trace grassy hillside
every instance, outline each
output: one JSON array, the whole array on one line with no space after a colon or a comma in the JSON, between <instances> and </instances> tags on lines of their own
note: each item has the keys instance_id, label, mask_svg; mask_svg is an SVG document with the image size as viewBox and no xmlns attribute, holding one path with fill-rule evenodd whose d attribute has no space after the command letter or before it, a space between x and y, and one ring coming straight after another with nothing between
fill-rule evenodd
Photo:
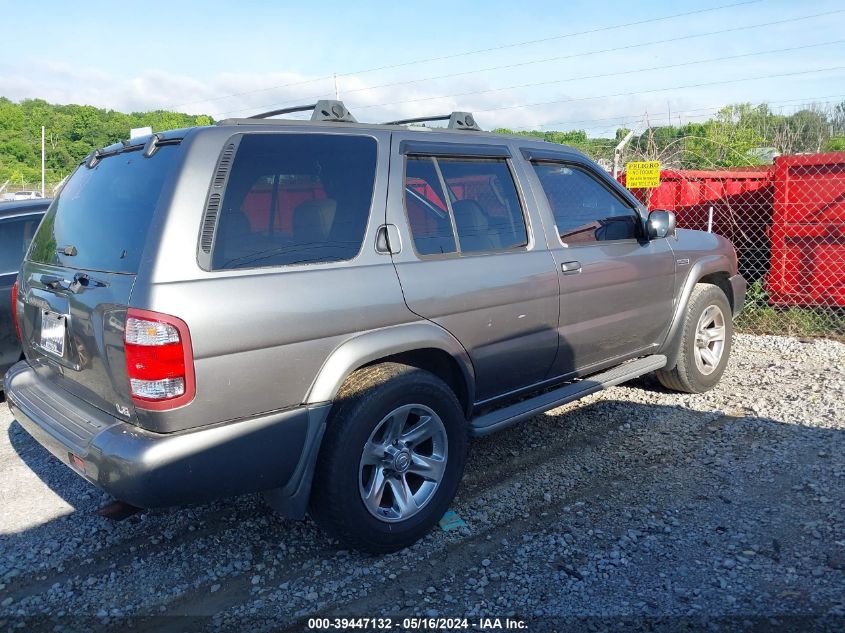
<instances>
[{"instance_id":1,"label":"grassy hillside","mask_svg":"<svg viewBox=\"0 0 845 633\"><path fill-rule=\"evenodd\" d=\"M81 105L55 105L39 99L27 100L16 103L0 96L0 185L10 179L9 188L18 188L40 182L41 140L41 126L46 126L46 179L49 184L59 183L93 148L102 147L128 137L130 128L150 126L156 131L212 123L211 118L202 114L198 116L166 111L127 114L111 110Z\"/></svg>"}]
</instances>

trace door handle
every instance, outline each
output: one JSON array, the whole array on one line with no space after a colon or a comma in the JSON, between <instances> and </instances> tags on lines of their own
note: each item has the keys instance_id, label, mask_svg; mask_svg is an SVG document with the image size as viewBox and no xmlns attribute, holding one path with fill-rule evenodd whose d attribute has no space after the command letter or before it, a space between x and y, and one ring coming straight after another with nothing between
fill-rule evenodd
<instances>
[{"instance_id":1,"label":"door handle","mask_svg":"<svg viewBox=\"0 0 845 633\"><path fill-rule=\"evenodd\" d=\"M561 264L561 269L564 274L576 274L581 272L582 267L580 261L569 261Z\"/></svg>"},{"instance_id":2,"label":"door handle","mask_svg":"<svg viewBox=\"0 0 845 633\"><path fill-rule=\"evenodd\" d=\"M400 235L396 226L392 224L384 224L379 227L376 240L376 250L382 254L398 254L401 250L401 240Z\"/></svg>"}]
</instances>

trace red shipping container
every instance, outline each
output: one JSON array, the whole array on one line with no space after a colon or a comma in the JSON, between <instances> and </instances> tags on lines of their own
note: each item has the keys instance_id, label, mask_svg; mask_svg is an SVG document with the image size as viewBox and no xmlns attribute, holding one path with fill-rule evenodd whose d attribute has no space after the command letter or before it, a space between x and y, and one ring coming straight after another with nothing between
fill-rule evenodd
<instances>
[{"instance_id":1,"label":"red shipping container","mask_svg":"<svg viewBox=\"0 0 845 633\"><path fill-rule=\"evenodd\" d=\"M789 306L834 306L845 307L845 153L834 153L778 157L775 163L775 190L773 220L771 235L771 266L768 278L768 288L771 302L776 305Z\"/></svg>"}]
</instances>

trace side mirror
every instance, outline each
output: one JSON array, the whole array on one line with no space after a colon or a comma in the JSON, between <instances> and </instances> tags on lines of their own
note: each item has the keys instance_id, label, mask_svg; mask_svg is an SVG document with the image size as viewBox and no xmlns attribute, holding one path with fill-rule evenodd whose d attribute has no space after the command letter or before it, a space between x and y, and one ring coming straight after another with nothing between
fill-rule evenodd
<instances>
[{"instance_id":1,"label":"side mirror","mask_svg":"<svg viewBox=\"0 0 845 633\"><path fill-rule=\"evenodd\" d=\"M676 219L674 213L666 210L653 210L648 217L648 233L649 239L654 239L668 237L674 237L676 234Z\"/></svg>"}]
</instances>

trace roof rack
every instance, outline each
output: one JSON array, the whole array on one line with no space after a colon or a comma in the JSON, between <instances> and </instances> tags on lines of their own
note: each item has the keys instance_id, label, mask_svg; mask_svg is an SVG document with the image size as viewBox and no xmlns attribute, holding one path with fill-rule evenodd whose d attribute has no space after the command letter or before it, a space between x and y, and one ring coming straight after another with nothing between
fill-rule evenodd
<instances>
[{"instance_id":1,"label":"roof rack","mask_svg":"<svg viewBox=\"0 0 845 633\"><path fill-rule=\"evenodd\" d=\"M386 122L385 125L400 125L432 121L448 120L449 122L447 127L451 129L456 129L478 131L482 130L476 123L472 114L468 112L455 111L450 114L420 117Z\"/></svg>"},{"instance_id":2,"label":"roof rack","mask_svg":"<svg viewBox=\"0 0 845 633\"><path fill-rule=\"evenodd\" d=\"M249 119L264 119L278 115L312 110L311 121L356 122L358 122L341 101L333 100L321 100L313 104L303 105L274 110L250 116Z\"/></svg>"}]
</instances>

